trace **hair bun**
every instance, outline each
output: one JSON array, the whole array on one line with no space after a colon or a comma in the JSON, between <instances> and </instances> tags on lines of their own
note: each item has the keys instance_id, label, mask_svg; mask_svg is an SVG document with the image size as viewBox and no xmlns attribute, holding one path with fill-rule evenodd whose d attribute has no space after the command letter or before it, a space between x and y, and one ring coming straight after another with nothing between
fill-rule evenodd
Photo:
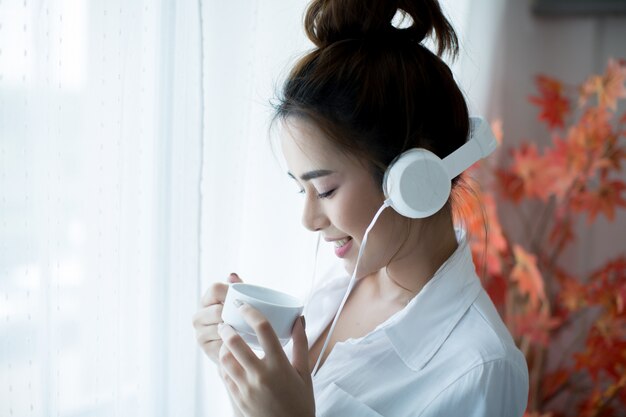
<instances>
[{"instance_id":1,"label":"hair bun","mask_svg":"<svg viewBox=\"0 0 626 417\"><path fill-rule=\"evenodd\" d=\"M437 0L313 0L309 5L306 11L304 22L306 34L313 43L320 49L337 42L348 39L374 39L401 38L420 43L428 36L434 32L438 48L438 56L449 50L453 56L458 52L458 43L457 38L450 24L443 14ZM409 27L399 28L395 27L392 22L397 12L402 14L403 19L409 17L411 21Z\"/></svg>"}]
</instances>

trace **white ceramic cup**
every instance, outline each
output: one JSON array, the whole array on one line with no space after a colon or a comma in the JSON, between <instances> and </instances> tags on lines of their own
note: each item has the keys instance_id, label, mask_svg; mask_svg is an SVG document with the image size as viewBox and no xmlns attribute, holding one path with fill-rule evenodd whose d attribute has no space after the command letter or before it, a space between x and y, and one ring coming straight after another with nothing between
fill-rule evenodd
<instances>
[{"instance_id":1,"label":"white ceramic cup","mask_svg":"<svg viewBox=\"0 0 626 417\"><path fill-rule=\"evenodd\" d=\"M234 328L249 346L254 349L262 350L255 332L242 317L234 300L239 300L250 305L262 313L268 320L279 339L282 346L286 345L291 338L292 328L297 318L302 314L303 306L299 299L282 292L259 286L243 283L234 283L229 285L222 313L223 322Z\"/></svg>"}]
</instances>

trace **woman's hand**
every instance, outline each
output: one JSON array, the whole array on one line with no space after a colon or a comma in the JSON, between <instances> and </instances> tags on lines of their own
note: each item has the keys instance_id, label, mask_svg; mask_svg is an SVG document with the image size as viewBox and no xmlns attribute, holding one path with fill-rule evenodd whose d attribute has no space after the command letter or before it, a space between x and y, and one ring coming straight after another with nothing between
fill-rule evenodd
<instances>
[{"instance_id":1,"label":"woman's hand","mask_svg":"<svg viewBox=\"0 0 626 417\"><path fill-rule=\"evenodd\" d=\"M254 331L265 353L264 357L260 359L230 325L221 325L219 331L223 343L219 352L219 360L222 377L234 403L247 417L315 417L315 405L308 356L308 346L303 317L297 319L292 331L293 343L293 358L291 364L283 350L278 338L266 318L250 305L243 303L239 308L241 314Z\"/></svg>"},{"instance_id":2,"label":"woman's hand","mask_svg":"<svg viewBox=\"0 0 626 417\"><path fill-rule=\"evenodd\" d=\"M223 304L229 287L227 283L213 283L201 299L202 308L193 316L193 324L196 330L197 342L211 361L218 364L219 351L222 345L222 340L219 335L217 329L218 325L223 322L221 317L223 308ZM235 273L231 273L228 279L229 283L243 282Z\"/></svg>"},{"instance_id":3,"label":"woman's hand","mask_svg":"<svg viewBox=\"0 0 626 417\"><path fill-rule=\"evenodd\" d=\"M218 324L223 323L222 316L223 305L229 286L223 283L214 283L207 291L201 299L201 309L193 316L193 324L196 330L196 334L198 343L210 360L217 364L221 377L224 373L220 368L218 357L222 342L217 330ZM243 282L236 273L231 273L228 278L229 283ZM230 400L233 406L234 417L238 417L242 416L241 412L237 408L231 396Z\"/></svg>"}]
</instances>

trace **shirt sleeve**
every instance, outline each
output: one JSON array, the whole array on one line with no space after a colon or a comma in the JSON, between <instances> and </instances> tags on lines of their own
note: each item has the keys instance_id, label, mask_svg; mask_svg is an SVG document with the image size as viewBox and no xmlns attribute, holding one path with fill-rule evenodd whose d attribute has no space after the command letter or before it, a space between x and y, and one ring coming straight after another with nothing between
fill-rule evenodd
<instances>
[{"instance_id":1,"label":"shirt sleeve","mask_svg":"<svg viewBox=\"0 0 626 417\"><path fill-rule=\"evenodd\" d=\"M529 387L528 382L528 372L526 368L521 369L519 365L508 359L498 359L475 366L450 384L425 408L419 417L452 416L483 417L522 417L527 404Z\"/></svg>"}]
</instances>

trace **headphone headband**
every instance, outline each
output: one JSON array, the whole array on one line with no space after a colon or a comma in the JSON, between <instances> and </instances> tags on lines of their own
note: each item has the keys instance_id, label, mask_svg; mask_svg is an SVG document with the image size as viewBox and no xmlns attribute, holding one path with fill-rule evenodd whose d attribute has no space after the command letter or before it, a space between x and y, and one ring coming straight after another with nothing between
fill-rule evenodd
<instances>
[{"instance_id":1,"label":"headphone headband","mask_svg":"<svg viewBox=\"0 0 626 417\"><path fill-rule=\"evenodd\" d=\"M492 131L488 124L484 119L477 117L470 117L470 130L468 140L460 147L442 160L449 174L450 180L455 178L472 165L481 159L491 154L497 148L497 143Z\"/></svg>"}]
</instances>

